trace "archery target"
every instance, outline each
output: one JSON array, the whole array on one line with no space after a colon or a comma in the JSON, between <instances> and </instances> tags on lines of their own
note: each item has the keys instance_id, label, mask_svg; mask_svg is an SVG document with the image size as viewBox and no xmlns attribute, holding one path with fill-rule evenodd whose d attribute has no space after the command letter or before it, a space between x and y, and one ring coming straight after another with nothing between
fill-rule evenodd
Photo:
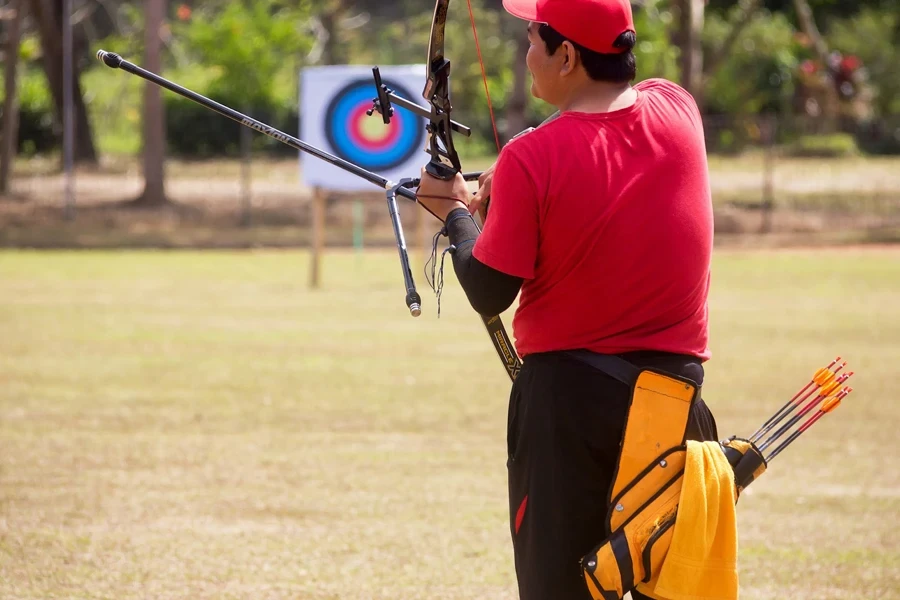
<instances>
[{"instance_id":1,"label":"archery target","mask_svg":"<svg viewBox=\"0 0 900 600\"><path fill-rule=\"evenodd\" d=\"M394 168L404 163L419 151L422 125L421 118L406 110L395 106L390 124L385 124L380 114L366 115L371 108L377 91L372 81L361 80L350 83L336 93L329 103L326 113L326 135L332 148L338 156L369 170L380 171ZM411 98L409 91L392 81L384 80L385 85L403 98Z\"/></svg>"},{"instance_id":2,"label":"archery target","mask_svg":"<svg viewBox=\"0 0 900 600\"><path fill-rule=\"evenodd\" d=\"M390 124L385 125L380 114L366 115L378 93L371 68L360 65L329 65L305 68L301 71L300 92L300 139L334 156L392 181L418 176L428 157L424 150L426 144L425 119L395 104ZM353 191L378 190L371 183L329 162L301 152L300 163L302 183L308 186L337 191ZM380 68L383 83L397 95L424 107L424 98L413 92L424 84L425 65L390 65Z\"/></svg>"}]
</instances>

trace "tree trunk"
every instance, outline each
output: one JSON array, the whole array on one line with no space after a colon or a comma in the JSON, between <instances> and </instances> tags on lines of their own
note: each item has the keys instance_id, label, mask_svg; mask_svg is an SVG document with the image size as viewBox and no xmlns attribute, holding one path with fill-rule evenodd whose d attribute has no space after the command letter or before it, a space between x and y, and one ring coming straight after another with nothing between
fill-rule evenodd
<instances>
[{"instance_id":1,"label":"tree trunk","mask_svg":"<svg viewBox=\"0 0 900 600\"><path fill-rule=\"evenodd\" d=\"M321 63L327 65L343 64L347 62L346 52L339 39L339 22L346 9L344 5L344 0L335 0L328 5L328 7L320 14L319 19L325 34Z\"/></svg>"},{"instance_id":2,"label":"tree trunk","mask_svg":"<svg viewBox=\"0 0 900 600\"><path fill-rule=\"evenodd\" d=\"M62 22L58 17L62 12L62 2L55 0L31 0L31 8L39 30L44 68L55 104L58 123L63 123L63 71ZM73 92L76 136L74 154L74 162L79 163L97 164L97 156L93 140L92 131L81 91L77 61L73 61Z\"/></svg>"},{"instance_id":3,"label":"tree trunk","mask_svg":"<svg viewBox=\"0 0 900 600\"><path fill-rule=\"evenodd\" d=\"M802 31L809 37L812 42L818 58L827 69L829 63L828 59L829 55L829 51L825 41L819 32L815 22L811 8L806 0L794 0L795 11L797 11L799 23Z\"/></svg>"},{"instance_id":4,"label":"tree trunk","mask_svg":"<svg viewBox=\"0 0 900 600\"><path fill-rule=\"evenodd\" d=\"M678 0L679 12L679 26L678 43L680 50L680 67L682 79L682 85L695 99L702 110L703 60L702 35L704 20L705 0Z\"/></svg>"},{"instance_id":5,"label":"tree trunk","mask_svg":"<svg viewBox=\"0 0 900 600\"><path fill-rule=\"evenodd\" d=\"M820 98L821 112L818 121L823 130L829 132L838 126L841 112L840 104L841 100L838 90L834 84L835 78L838 74L831 64L829 56L830 52L827 44L818 29L809 3L805 0L794 0L794 4L801 30L811 41L816 54L823 67L828 75L828 84L821 88L822 94Z\"/></svg>"},{"instance_id":6,"label":"tree trunk","mask_svg":"<svg viewBox=\"0 0 900 600\"><path fill-rule=\"evenodd\" d=\"M143 160L145 187L141 196L137 199L136 204L143 206L153 207L165 205L167 201L165 194L165 132L164 107L162 102L161 89L158 85L148 82L144 85L143 108ZM164 24L166 0L144 0L145 20L145 52L144 61L146 70L156 73L161 73L161 53L162 49L161 30Z\"/></svg>"},{"instance_id":7,"label":"tree trunk","mask_svg":"<svg viewBox=\"0 0 900 600\"><path fill-rule=\"evenodd\" d=\"M507 109L507 124L503 142L504 144L527 127L527 109L529 92L528 87L528 71L526 61L526 56L530 42L526 34L519 34L513 68L513 86Z\"/></svg>"},{"instance_id":8,"label":"tree trunk","mask_svg":"<svg viewBox=\"0 0 900 600\"><path fill-rule=\"evenodd\" d=\"M7 42L4 52L6 62L4 76L5 97L4 101L2 130L3 134L3 143L0 149L0 193L5 194L9 191L9 176L12 162L17 154L19 111L17 92L17 71L20 42L22 17L25 6L25 0L11 0L9 9L13 12L8 21Z\"/></svg>"}]
</instances>

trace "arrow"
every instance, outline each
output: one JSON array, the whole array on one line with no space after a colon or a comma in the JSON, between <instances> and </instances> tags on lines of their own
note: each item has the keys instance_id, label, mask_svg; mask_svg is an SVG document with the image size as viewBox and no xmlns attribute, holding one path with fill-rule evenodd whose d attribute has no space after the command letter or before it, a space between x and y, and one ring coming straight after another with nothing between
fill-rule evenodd
<instances>
[{"instance_id":1,"label":"arrow","mask_svg":"<svg viewBox=\"0 0 900 600\"><path fill-rule=\"evenodd\" d=\"M847 364L846 361L832 371L831 368L842 358L838 357L825 367L818 369L811 380L757 430L749 439L752 443L757 441L780 422L800 404L814 392L821 387L826 385L833 381L839 371ZM812 386L814 386L812 390L806 391ZM799 397L806 392L806 396Z\"/></svg>"},{"instance_id":2,"label":"arrow","mask_svg":"<svg viewBox=\"0 0 900 600\"><path fill-rule=\"evenodd\" d=\"M812 400L796 415L769 437L763 444L758 447L761 452L785 433L803 417L824 399L830 400L839 395L838 390L843 383L853 375L853 372L843 375L836 380L823 387L821 392Z\"/></svg>"},{"instance_id":3,"label":"arrow","mask_svg":"<svg viewBox=\"0 0 900 600\"><path fill-rule=\"evenodd\" d=\"M826 414L831 412L839 406L842 400L852 392L853 388L847 387L835 396L830 398L820 407L819 411L805 422L798 430L791 434L787 439L765 458L767 463L776 456L816 422Z\"/></svg>"}]
</instances>

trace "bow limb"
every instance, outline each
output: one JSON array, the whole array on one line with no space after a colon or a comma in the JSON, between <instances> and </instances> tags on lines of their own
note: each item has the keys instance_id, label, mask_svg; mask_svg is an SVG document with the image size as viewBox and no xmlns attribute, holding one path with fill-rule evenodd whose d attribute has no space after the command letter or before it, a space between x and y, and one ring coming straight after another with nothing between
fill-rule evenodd
<instances>
[{"instance_id":1,"label":"bow limb","mask_svg":"<svg viewBox=\"0 0 900 600\"><path fill-rule=\"evenodd\" d=\"M432 157L426 168L426 172L440 180L449 180L461 171L460 159L453 143L452 132L450 92L449 84L450 78L450 61L444 56L444 44L446 20L450 0L436 0L435 8L428 51L427 78L423 96L429 103L431 111L427 127L428 135L428 151Z\"/></svg>"}]
</instances>

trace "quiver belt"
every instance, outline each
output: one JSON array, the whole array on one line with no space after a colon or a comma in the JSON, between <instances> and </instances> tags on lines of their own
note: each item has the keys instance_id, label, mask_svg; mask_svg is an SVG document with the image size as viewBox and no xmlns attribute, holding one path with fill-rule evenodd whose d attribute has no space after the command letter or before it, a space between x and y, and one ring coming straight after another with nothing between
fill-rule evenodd
<instances>
[{"instance_id":1,"label":"quiver belt","mask_svg":"<svg viewBox=\"0 0 900 600\"><path fill-rule=\"evenodd\" d=\"M687 451L686 436L691 410L700 397L700 387L688 379L653 369L640 369L617 357L575 351L572 355L630 386L632 390L617 466L609 494L609 509L606 519L607 538L580 560L587 587L595 600L619 600L632 589L655 598L650 590L654 587L672 540L683 482ZM766 464L757 448L747 440L732 438L721 445L735 473L735 483L738 493L764 472Z\"/></svg>"}]
</instances>

